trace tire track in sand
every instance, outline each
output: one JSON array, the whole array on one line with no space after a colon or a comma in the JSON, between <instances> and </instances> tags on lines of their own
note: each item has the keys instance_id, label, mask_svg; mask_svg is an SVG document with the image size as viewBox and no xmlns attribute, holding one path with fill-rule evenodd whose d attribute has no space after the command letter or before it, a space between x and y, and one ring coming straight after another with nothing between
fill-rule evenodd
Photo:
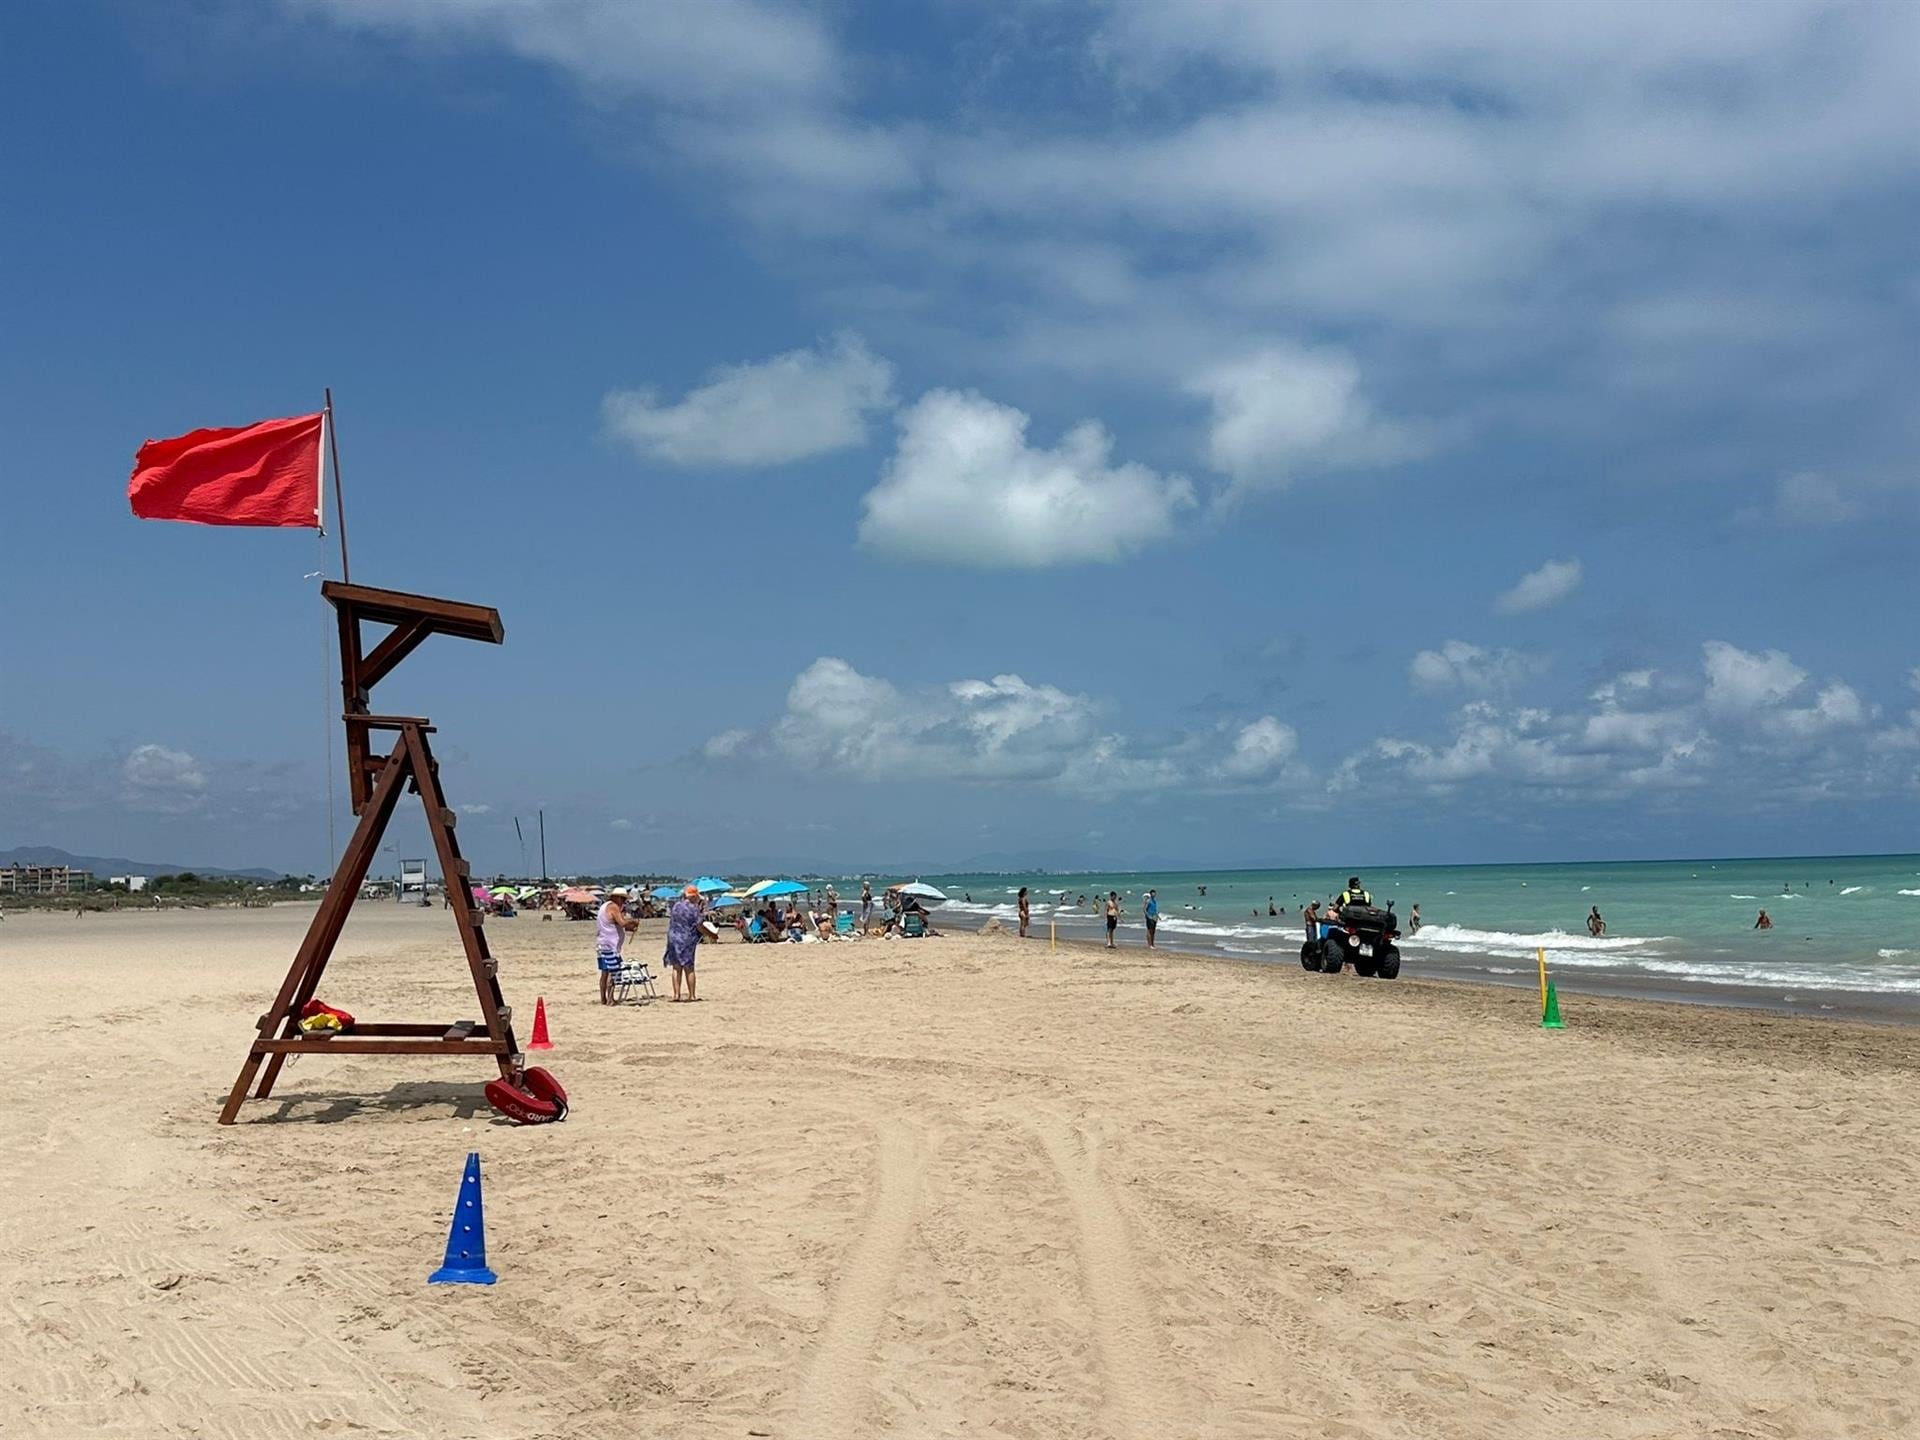
<instances>
[{"instance_id":1,"label":"tire track in sand","mask_svg":"<svg viewBox=\"0 0 1920 1440\"><path fill-rule=\"evenodd\" d=\"M1059 1179L1076 1221L1075 1245L1090 1309L1102 1385L1102 1415L1108 1431L1117 1440L1163 1436L1167 1429L1159 1422L1173 1413L1163 1394L1153 1393L1157 1377L1165 1375L1163 1348L1153 1343L1153 1323L1142 1299L1127 1221L1099 1173L1098 1147L1085 1133L1056 1122L1033 1127Z\"/></svg>"},{"instance_id":2,"label":"tire track in sand","mask_svg":"<svg viewBox=\"0 0 1920 1440\"><path fill-rule=\"evenodd\" d=\"M854 1433L868 1406L871 1392L867 1372L917 1219L918 1196L927 1167L929 1144L925 1136L900 1121L882 1121L878 1127L878 1151L874 1191L863 1228L844 1266L799 1396L793 1434L799 1440L843 1440Z\"/></svg>"}]
</instances>

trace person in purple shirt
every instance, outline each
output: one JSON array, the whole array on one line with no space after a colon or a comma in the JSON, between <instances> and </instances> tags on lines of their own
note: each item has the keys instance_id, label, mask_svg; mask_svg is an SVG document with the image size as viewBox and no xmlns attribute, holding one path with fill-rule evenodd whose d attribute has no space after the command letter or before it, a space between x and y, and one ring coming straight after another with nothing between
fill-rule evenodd
<instances>
[{"instance_id":1,"label":"person in purple shirt","mask_svg":"<svg viewBox=\"0 0 1920 1440\"><path fill-rule=\"evenodd\" d=\"M703 937L704 910L698 890L690 884L671 906L664 959L671 972L672 1000L696 1000L695 956L698 944ZM683 976L685 993L683 998Z\"/></svg>"}]
</instances>

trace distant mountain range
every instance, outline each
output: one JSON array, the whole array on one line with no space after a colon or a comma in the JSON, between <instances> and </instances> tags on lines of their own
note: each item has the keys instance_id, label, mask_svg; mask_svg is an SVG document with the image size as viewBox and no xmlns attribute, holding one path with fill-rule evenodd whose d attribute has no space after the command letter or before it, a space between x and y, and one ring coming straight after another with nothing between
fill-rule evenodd
<instances>
[{"instance_id":1,"label":"distant mountain range","mask_svg":"<svg viewBox=\"0 0 1920 1440\"><path fill-rule=\"evenodd\" d=\"M154 862L112 857L77 855L57 848L41 846L23 846L0 852L0 867L15 865L41 866L62 865L87 871L99 878L120 874L156 876L189 872L210 877L276 880L281 872L263 868L233 869L202 865Z\"/></svg>"}]
</instances>

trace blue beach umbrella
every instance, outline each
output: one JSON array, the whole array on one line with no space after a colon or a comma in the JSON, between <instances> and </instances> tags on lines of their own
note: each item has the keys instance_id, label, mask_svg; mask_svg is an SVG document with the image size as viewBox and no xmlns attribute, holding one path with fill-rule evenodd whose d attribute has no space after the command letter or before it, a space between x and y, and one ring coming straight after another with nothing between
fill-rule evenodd
<instances>
[{"instance_id":1,"label":"blue beach umbrella","mask_svg":"<svg viewBox=\"0 0 1920 1440\"><path fill-rule=\"evenodd\" d=\"M681 895L683 887L679 887L671 885L656 886L649 892L652 898L663 900L671 900L677 898Z\"/></svg>"},{"instance_id":2,"label":"blue beach umbrella","mask_svg":"<svg viewBox=\"0 0 1920 1440\"><path fill-rule=\"evenodd\" d=\"M733 894L723 894L710 901L712 908L726 908L738 906L744 903L741 896Z\"/></svg>"},{"instance_id":3,"label":"blue beach umbrella","mask_svg":"<svg viewBox=\"0 0 1920 1440\"><path fill-rule=\"evenodd\" d=\"M749 893L755 898L770 898L809 893L809 886L794 881L780 880L763 883L754 887Z\"/></svg>"},{"instance_id":4,"label":"blue beach umbrella","mask_svg":"<svg viewBox=\"0 0 1920 1440\"><path fill-rule=\"evenodd\" d=\"M691 882L696 890L703 894L713 894L726 892L732 888L729 882L725 880L707 876L695 880Z\"/></svg>"}]
</instances>

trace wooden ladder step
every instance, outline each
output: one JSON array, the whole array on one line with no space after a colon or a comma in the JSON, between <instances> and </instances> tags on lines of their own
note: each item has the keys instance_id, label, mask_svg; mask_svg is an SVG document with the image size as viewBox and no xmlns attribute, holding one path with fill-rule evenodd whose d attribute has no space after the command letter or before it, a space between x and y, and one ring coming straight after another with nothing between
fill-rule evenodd
<instances>
[{"instance_id":1,"label":"wooden ladder step","mask_svg":"<svg viewBox=\"0 0 1920 1440\"><path fill-rule=\"evenodd\" d=\"M473 1030L479 1027L479 1021L460 1021L449 1027L445 1032L442 1038L448 1041L463 1041L471 1037Z\"/></svg>"}]
</instances>

